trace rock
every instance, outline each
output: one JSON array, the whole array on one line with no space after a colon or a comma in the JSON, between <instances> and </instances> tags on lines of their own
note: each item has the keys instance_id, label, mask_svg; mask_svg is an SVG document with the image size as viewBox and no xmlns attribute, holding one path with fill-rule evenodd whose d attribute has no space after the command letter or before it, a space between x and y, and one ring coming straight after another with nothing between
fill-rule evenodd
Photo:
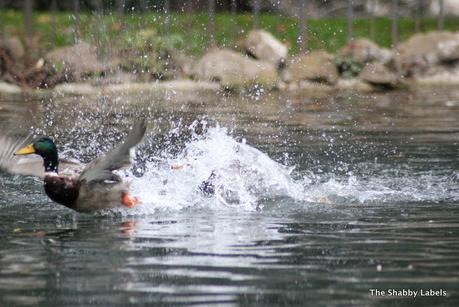
<instances>
[{"instance_id":1,"label":"rock","mask_svg":"<svg viewBox=\"0 0 459 307\"><path fill-rule=\"evenodd\" d=\"M438 72L437 74L421 76L415 78L413 88L420 87L423 89L427 87L455 86L457 88L459 85L459 72L444 71L442 72Z\"/></svg>"},{"instance_id":2,"label":"rock","mask_svg":"<svg viewBox=\"0 0 459 307\"><path fill-rule=\"evenodd\" d=\"M14 94L21 93L22 91L22 90L19 86L11 84L4 82L0 82L0 94Z\"/></svg>"},{"instance_id":3,"label":"rock","mask_svg":"<svg viewBox=\"0 0 459 307\"><path fill-rule=\"evenodd\" d=\"M33 62L30 57L25 57L25 51L20 39L16 37L10 37L12 38L0 39L0 78L8 83L15 84L22 88L35 88L39 87L46 75L44 68L44 63L43 58ZM13 92L17 92L17 89L10 88ZM7 92L10 90L4 90Z\"/></svg>"},{"instance_id":4,"label":"rock","mask_svg":"<svg viewBox=\"0 0 459 307\"><path fill-rule=\"evenodd\" d=\"M191 77L193 73L193 68L195 64L196 60L195 58L181 53L176 52L172 57L175 65L180 71L182 78L183 76L187 77Z\"/></svg>"},{"instance_id":5,"label":"rock","mask_svg":"<svg viewBox=\"0 0 459 307\"><path fill-rule=\"evenodd\" d=\"M334 56L325 51L312 51L310 53L299 55L289 60L288 65L283 76L285 82L299 82L303 80L322 83L335 84L338 79L338 72L333 62Z\"/></svg>"},{"instance_id":6,"label":"rock","mask_svg":"<svg viewBox=\"0 0 459 307\"><path fill-rule=\"evenodd\" d=\"M397 87L398 83L398 78L396 74L390 71L387 67L380 63L367 63L359 75L360 79L374 86L386 88L393 88Z\"/></svg>"},{"instance_id":7,"label":"rock","mask_svg":"<svg viewBox=\"0 0 459 307\"><path fill-rule=\"evenodd\" d=\"M424 74L422 75L415 76L414 80L416 84L423 85L459 85L459 61L454 62L447 65L441 65L433 66L426 70Z\"/></svg>"},{"instance_id":8,"label":"rock","mask_svg":"<svg viewBox=\"0 0 459 307\"><path fill-rule=\"evenodd\" d=\"M193 69L193 75L200 80L216 81L225 87L230 88L253 87L251 86L259 85L271 88L276 85L278 77L276 68L272 64L265 62L253 60L243 55L233 51L224 49L214 49L209 51L200 59L196 63Z\"/></svg>"},{"instance_id":9,"label":"rock","mask_svg":"<svg viewBox=\"0 0 459 307\"><path fill-rule=\"evenodd\" d=\"M422 74L430 67L439 64L447 58L451 58L453 53L445 53L447 48L443 48L443 55L440 54L441 46L447 46L448 42L457 41L457 34L449 32L434 31L427 33L419 33L414 35L406 41L399 44L395 49L394 62L396 68L403 75L408 77Z\"/></svg>"},{"instance_id":10,"label":"rock","mask_svg":"<svg viewBox=\"0 0 459 307\"><path fill-rule=\"evenodd\" d=\"M10 37L12 38L1 39L0 42L0 48L5 50L8 51L15 61L17 61L23 58L25 53L23 45L19 38L15 37Z\"/></svg>"},{"instance_id":11,"label":"rock","mask_svg":"<svg viewBox=\"0 0 459 307\"><path fill-rule=\"evenodd\" d=\"M365 38L361 38L352 41L338 51L337 56L340 57L347 57L353 59L354 61L362 63L377 62L384 64L388 63L392 60L393 56L393 52L388 49L380 47L373 42Z\"/></svg>"},{"instance_id":12,"label":"rock","mask_svg":"<svg viewBox=\"0 0 459 307\"><path fill-rule=\"evenodd\" d=\"M99 74L109 69L108 65L103 64L97 57L96 48L86 43L82 42L72 46L55 49L46 55L45 60L58 75L62 75L65 81L76 81L84 79L87 76Z\"/></svg>"},{"instance_id":13,"label":"rock","mask_svg":"<svg viewBox=\"0 0 459 307\"><path fill-rule=\"evenodd\" d=\"M262 30L251 30L248 35L244 42L244 47L248 53L255 57L256 59L268 62L278 67L282 67L285 62L288 52L287 47L278 40L270 33L266 31Z\"/></svg>"},{"instance_id":14,"label":"rock","mask_svg":"<svg viewBox=\"0 0 459 307\"><path fill-rule=\"evenodd\" d=\"M340 90L349 90L356 91L364 93L366 92L370 92L374 90L373 86L365 82L364 82L358 78L353 78L351 79L339 79L336 85L336 88Z\"/></svg>"},{"instance_id":15,"label":"rock","mask_svg":"<svg viewBox=\"0 0 459 307\"><path fill-rule=\"evenodd\" d=\"M438 47L438 51L439 59L442 62L451 62L458 61L459 59L459 33L456 33L455 37L453 39L439 43Z\"/></svg>"}]
</instances>

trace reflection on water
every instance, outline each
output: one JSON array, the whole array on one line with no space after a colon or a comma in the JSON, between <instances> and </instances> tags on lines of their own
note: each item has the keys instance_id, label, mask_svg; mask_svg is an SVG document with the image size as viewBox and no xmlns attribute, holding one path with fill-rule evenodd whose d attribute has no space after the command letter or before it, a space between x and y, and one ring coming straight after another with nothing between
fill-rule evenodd
<instances>
[{"instance_id":1,"label":"reflection on water","mask_svg":"<svg viewBox=\"0 0 459 307\"><path fill-rule=\"evenodd\" d=\"M84 98L78 97L55 98L32 101L25 99L2 101L0 111L0 127L17 127L14 134L48 134L56 138L64 154L87 162L117 142L136 116L147 113L151 123L147 143L139 149L133 180L140 193L149 193L154 210L141 210L132 215L114 213L94 216L80 215L52 203L44 196L40 180L0 174L0 244L0 305L85 306L91 304L116 306L139 305L155 302L165 305L187 304L268 305L301 305L307 302L328 306L349 305L455 305L459 295L459 189L457 179L459 168L459 91L396 93L385 95L358 96L347 94L325 98L306 98L299 94L269 96L255 99L236 97L192 97L179 109L176 101L140 96ZM230 190L257 206L222 205L222 201L202 198L192 192L195 178L218 166L223 192ZM444 289L448 296L407 298L370 296L370 289ZM174 173L168 166L180 160L193 166ZM196 120L204 117L208 127L189 126ZM225 173L226 167L234 167L236 160L238 173ZM285 189L270 193L282 183Z\"/></svg>"}]
</instances>

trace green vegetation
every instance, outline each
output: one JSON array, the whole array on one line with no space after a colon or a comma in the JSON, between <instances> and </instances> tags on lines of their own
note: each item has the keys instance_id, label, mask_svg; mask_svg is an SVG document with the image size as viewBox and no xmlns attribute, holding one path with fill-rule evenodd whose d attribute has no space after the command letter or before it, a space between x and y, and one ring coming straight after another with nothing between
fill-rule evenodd
<instances>
[{"instance_id":1,"label":"green vegetation","mask_svg":"<svg viewBox=\"0 0 459 307\"><path fill-rule=\"evenodd\" d=\"M334 62L336 66L338 69L339 74L343 77L349 79L358 76L361 71L363 67L362 63L356 61L351 58L344 57L337 57Z\"/></svg>"},{"instance_id":2,"label":"green vegetation","mask_svg":"<svg viewBox=\"0 0 459 307\"><path fill-rule=\"evenodd\" d=\"M163 27L163 17L160 13L132 14L125 14L126 34L120 35L121 26L115 13L109 13L101 18L88 12L83 12L80 16L80 35L83 40L88 41L105 48L126 48L120 44L126 43L125 37L131 37L135 41L140 30L146 30L151 31L159 37L166 37ZM171 44L176 48L183 48L187 53L194 54L202 53L208 45L209 41L207 30L208 17L206 13L198 13L190 15L172 13L170 19L170 33L167 37L173 37ZM56 46L62 46L73 43L72 18L70 13L60 12L54 17L48 12L34 12L34 50L38 53L42 53ZM308 20L307 40L309 49L324 49L334 52L346 43L346 18ZM215 17L216 31L215 39L218 45L231 47L237 45L252 26L252 16L248 14L239 14L236 18L237 24L234 28L231 15L227 13L219 13ZM295 18L274 16L270 14L264 14L259 17L260 27L273 33L291 48L291 53L298 53L298 46L296 42L298 34L298 22ZM23 38L23 12L11 10L2 10L0 14L3 26L2 31L9 35L17 35ZM377 18L375 24L376 35L373 40L383 47L389 47L391 43L391 20L387 18ZM414 34L415 24L413 19L399 19L399 41L404 40ZM366 19L357 19L354 23L354 37L370 37L370 21ZM422 31L436 30L437 20L433 18L427 18L422 21ZM454 31L459 29L459 18L450 18L445 21L445 29ZM155 40L166 46L168 39ZM234 43L233 32L237 36ZM57 30L53 32L54 25Z\"/></svg>"}]
</instances>

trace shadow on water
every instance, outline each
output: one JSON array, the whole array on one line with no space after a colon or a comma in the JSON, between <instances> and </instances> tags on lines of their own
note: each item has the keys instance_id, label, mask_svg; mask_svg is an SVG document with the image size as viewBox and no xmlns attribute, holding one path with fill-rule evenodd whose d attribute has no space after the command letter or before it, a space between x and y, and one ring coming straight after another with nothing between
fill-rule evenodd
<instances>
[{"instance_id":1,"label":"shadow on water","mask_svg":"<svg viewBox=\"0 0 459 307\"><path fill-rule=\"evenodd\" d=\"M37 179L0 174L0 232L0 305L81 306L95 304L116 306L141 305L155 302L164 305L190 304L265 305L301 305L311 301L316 305L453 305L458 301L459 267L459 190L457 181L459 140L459 92L450 90L436 93L424 92L361 96L342 94L334 97L310 98L294 94L273 94L262 97L193 97L164 100L143 95L121 97L57 97L35 101L1 101L0 126L20 127L16 134L48 134L55 138L64 155L75 157L85 162L104 152L120 139L136 117L146 115L151 121L146 144L139 148L132 184L137 184L139 193L150 193L152 209L130 213L114 212L92 216L76 214L47 200ZM220 200L199 199L192 186L194 177L206 174L208 164L220 168L223 205ZM447 297L373 297L369 289L445 290ZM193 164L192 168L175 174L169 165L179 161Z\"/></svg>"}]
</instances>

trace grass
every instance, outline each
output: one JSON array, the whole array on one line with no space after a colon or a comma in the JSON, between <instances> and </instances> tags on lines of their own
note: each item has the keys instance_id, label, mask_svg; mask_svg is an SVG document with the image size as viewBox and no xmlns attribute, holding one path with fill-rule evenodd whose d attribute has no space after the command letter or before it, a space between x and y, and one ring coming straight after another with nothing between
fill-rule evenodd
<instances>
[{"instance_id":1,"label":"grass","mask_svg":"<svg viewBox=\"0 0 459 307\"><path fill-rule=\"evenodd\" d=\"M142 29L150 29L159 36L166 36L171 35L181 38L184 51L190 54L199 54L205 51L210 42L207 32L208 17L206 13L196 13L191 15L172 13L170 19L169 33L164 33L163 16L157 12L146 13L126 14L125 19L126 28L124 36L134 36ZM57 46L69 45L73 43L73 20L70 13L62 12L57 13L55 18L48 12L35 12L33 18L34 30L35 52L41 55L47 51ZM308 21L307 38L308 50L323 49L334 52L345 45L347 22L345 18L322 18ZM82 39L107 48L120 43L120 26L116 14L110 13L100 18L88 12L83 12L80 16L80 35ZM235 27L231 15L226 13L220 13L215 16L216 32L215 39L219 47L234 47L236 42L240 42L252 27L253 20L250 14L237 14ZM296 19L288 17L281 17L270 14L262 14L259 19L260 28L268 30L290 47L290 51L293 55L298 52L298 23ZM22 12L13 10L0 10L1 30L5 35L16 35L23 38L24 34ZM375 22L376 36L372 39L382 47L391 47L391 20L387 18L377 18ZM407 18L401 18L398 23L399 31L399 41L403 41L415 33L415 21ZM370 37L370 21L366 19L355 19L354 24L354 37ZM437 30L437 20L433 18L424 18L422 22L422 31ZM445 30L455 31L459 29L459 19L450 17L445 22ZM237 34L234 41L233 33Z\"/></svg>"}]
</instances>

